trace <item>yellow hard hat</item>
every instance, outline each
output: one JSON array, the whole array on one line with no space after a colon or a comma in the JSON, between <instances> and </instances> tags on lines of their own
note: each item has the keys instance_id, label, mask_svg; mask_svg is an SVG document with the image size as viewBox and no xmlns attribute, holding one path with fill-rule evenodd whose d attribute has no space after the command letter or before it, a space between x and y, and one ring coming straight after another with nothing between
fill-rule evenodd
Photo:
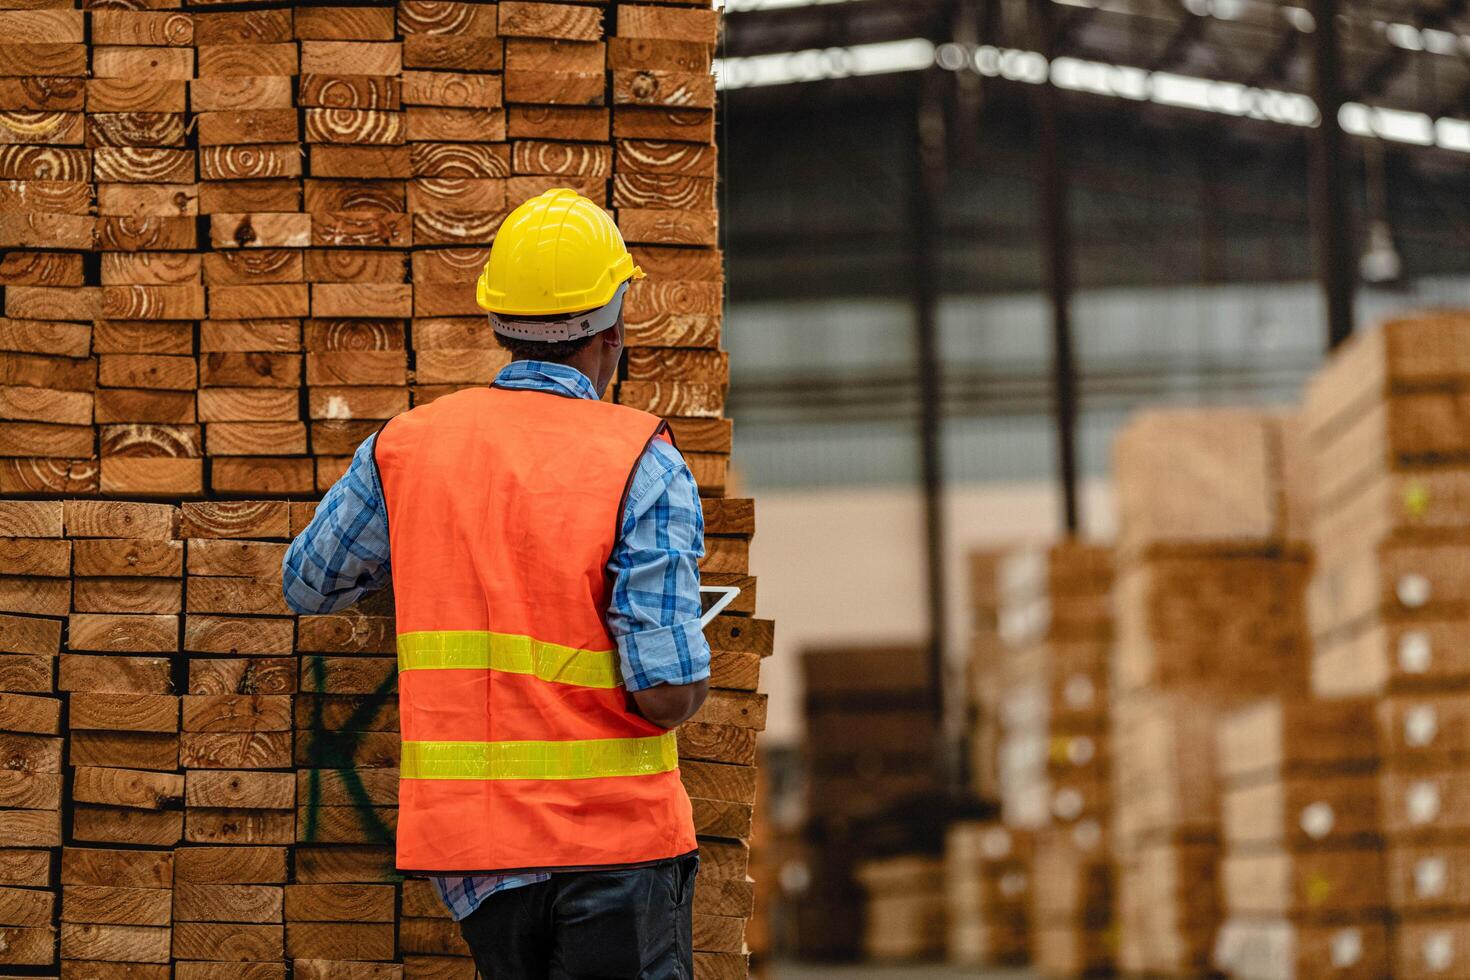
<instances>
[{"instance_id":1,"label":"yellow hard hat","mask_svg":"<svg viewBox=\"0 0 1470 980\"><path fill-rule=\"evenodd\" d=\"M505 316L542 316L580 312L604 306L613 299L622 283L645 276L634 262L612 217L595 203L570 189L555 187L521 204L506 218L498 232L477 285L477 304L484 310Z\"/></svg>"}]
</instances>

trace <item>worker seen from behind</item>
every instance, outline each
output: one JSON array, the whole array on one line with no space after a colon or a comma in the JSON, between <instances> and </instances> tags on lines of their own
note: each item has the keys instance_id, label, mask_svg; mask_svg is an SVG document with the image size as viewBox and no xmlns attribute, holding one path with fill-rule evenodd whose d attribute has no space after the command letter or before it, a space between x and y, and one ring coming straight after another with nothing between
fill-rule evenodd
<instances>
[{"instance_id":1,"label":"worker seen from behind","mask_svg":"<svg viewBox=\"0 0 1470 980\"><path fill-rule=\"evenodd\" d=\"M478 301L512 360L488 387L464 389L398 415L365 441L282 562L285 596L298 613L324 613L350 605L392 580L396 619L402 747L396 852L400 872L429 876L461 929L481 972L490 978L691 978L692 898L698 859L691 805L679 778L674 728L697 711L707 695L710 654L700 628L698 561L704 552L702 512L694 477L656 416L598 400L616 375L624 344L624 300L642 276L610 215L574 191L555 188L515 208L498 232L477 287Z\"/></svg>"}]
</instances>

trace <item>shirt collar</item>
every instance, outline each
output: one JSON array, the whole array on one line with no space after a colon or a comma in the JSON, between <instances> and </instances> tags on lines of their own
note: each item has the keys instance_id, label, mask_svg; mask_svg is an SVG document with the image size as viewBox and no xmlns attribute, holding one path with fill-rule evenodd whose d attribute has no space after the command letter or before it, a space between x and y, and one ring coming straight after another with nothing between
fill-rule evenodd
<instances>
[{"instance_id":1,"label":"shirt collar","mask_svg":"<svg viewBox=\"0 0 1470 980\"><path fill-rule=\"evenodd\" d=\"M590 379L575 368L563 364L533 360L519 360L511 362L498 373L493 385L499 387L536 390L573 397L597 400L598 396Z\"/></svg>"}]
</instances>

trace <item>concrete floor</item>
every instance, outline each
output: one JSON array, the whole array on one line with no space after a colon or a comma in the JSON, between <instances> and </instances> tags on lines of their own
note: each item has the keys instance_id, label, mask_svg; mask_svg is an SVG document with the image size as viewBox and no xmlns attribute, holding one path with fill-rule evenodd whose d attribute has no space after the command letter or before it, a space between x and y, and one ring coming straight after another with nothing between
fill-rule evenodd
<instances>
[{"instance_id":1,"label":"concrete floor","mask_svg":"<svg viewBox=\"0 0 1470 980\"><path fill-rule=\"evenodd\" d=\"M941 964L890 966L867 965L863 964L843 965L773 963L768 975L771 980L869 980L966 980L1036 980L1037 975L1027 970L981 970L974 968L961 968Z\"/></svg>"}]
</instances>

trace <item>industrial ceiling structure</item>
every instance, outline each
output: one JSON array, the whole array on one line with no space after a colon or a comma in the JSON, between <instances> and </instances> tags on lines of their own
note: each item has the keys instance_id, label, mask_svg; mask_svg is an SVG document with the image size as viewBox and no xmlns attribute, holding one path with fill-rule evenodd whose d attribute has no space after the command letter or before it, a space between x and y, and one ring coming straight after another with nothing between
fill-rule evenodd
<instances>
[{"instance_id":1,"label":"industrial ceiling structure","mask_svg":"<svg viewBox=\"0 0 1470 980\"><path fill-rule=\"evenodd\" d=\"M1306 6L1251 0L728 0L718 70L721 89L722 220L729 278L732 344L741 343L742 309L790 307L794 315L766 317L768 341L813 304L864 302L872 311L906 303L908 316L892 323L911 334L906 354L856 370L816 345L789 345L788 370L735 376L730 403L748 440L787 438L802 426L829 435L831 404L869 402L854 428L881 414L912 432L914 466L908 477L923 492L931 641L936 662L945 636L943 499L956 428L964 431L959 452L985 457L985 420L1003 392L1032 391L1033 405L1010 405L1013 417L1051 418L1050 445L1064 504L1059 524L1077 530L1078 422L1094 394L1107 392L1112 420L1124 417L1127 400L1245 395L1275 370L1273 390L1287 388L1361 321L1360 296L1370 288L1375 310L1441 293L1413 289L1427 281L1470 284L1470 0L1307 0ZM1304 287L1315 291L1308 322L1288 325L1309 342L1287 356L1160 362L1154 343L1180 324L1163 320L1133 331L1133 347L1108 365L1079 362L1074 330L1105 329L1100 322L1076 324L1077 296L1132 290L1122 307L1154 290L1182 292L1200 307ZM1011 372L1003 360L977 370L940 355L961 340L996 341L1005 327L982 313L955 317L955 297L1015 297L1038 313L1031 339L1045 341L1044 359ZM1212 324L1241 319L1224 308L1194 317L1202 351ZM871 339L856 320L851 335L877 350Z\"/></svg>"}]
</instances>

